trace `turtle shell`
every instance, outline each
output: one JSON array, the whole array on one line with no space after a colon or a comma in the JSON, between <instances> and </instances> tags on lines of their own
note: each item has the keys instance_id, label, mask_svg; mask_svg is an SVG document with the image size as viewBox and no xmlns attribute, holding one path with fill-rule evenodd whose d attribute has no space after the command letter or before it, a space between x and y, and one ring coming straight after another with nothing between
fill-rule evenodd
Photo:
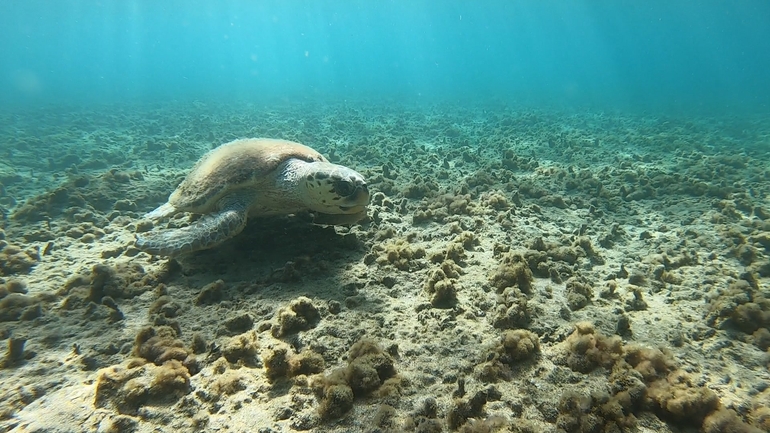
<instances>
[{"instance_id":1,"label":"turtle shell","mask_svg":"<svg viewBox=\"0 0 770 433\"><path fill-rule=\"evenodd\" d=\"M236 189L253 186L257 187L283 162L291 158L295 158L310 162L328 160L313 149L302 144L286 140L258 138L255 139L240 139L222 145L210 151L200 158L183 181L169 197L169 203L179 210L197 213L205 213L211 210L224 194Z\"/></svg>"}]
</instances>

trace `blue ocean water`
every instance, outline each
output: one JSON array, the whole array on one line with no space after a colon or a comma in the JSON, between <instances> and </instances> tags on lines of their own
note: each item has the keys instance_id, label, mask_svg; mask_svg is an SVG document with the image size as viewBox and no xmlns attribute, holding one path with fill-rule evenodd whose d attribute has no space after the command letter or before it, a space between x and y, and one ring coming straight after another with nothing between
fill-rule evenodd
<instances>
[{"instance_id":1,"label":"blue ocean water","mask_svg":"<svg viewBox=\"0 0 770 433\"><path fill-rule=\"evenodd\" d=\"M0 2L0 92L3 106L55 103L149 101L173 99L260 100L279 98L387 99L412 101L492 99L551 106L587 106L600 109L643 110L693 110L723 113L767 111L770 97L770 3L764 0L720 1L618 1L614 0L534 1L340 0L184 1L10 0Z\"/></svg>"}]
</instances>

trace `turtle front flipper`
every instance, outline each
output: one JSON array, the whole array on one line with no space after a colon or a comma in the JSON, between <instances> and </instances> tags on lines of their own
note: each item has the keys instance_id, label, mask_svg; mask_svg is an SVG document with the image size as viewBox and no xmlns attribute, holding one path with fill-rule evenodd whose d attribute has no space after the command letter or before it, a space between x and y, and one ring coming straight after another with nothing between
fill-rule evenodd
<instances>
[{"instance_id":1,"label":"turtle front flipper","mask_svg":"<svg viewBox=\"0 0 770 433\"><path fill-rule=\"evenodd\" d=\"M186 227L144 234L136 236L135 246L139 249L150 254L172 257L213 247L240 233L246 225L251 196L230 196L223 198L220 202L220 211L216 213L205 216L191 225Z\"/></svg>"},{"instance_id":2,"label":"turtle front flipper","mask_svg":"<svg viewBox=\"0 0 770 433\"><path fill-rule=\"evenodd\" d=\"M150 212L144 215L144 218L151 219L159 219L173 214L177 212L176 208L168 202Z\"/></svg>"}]
</instances>

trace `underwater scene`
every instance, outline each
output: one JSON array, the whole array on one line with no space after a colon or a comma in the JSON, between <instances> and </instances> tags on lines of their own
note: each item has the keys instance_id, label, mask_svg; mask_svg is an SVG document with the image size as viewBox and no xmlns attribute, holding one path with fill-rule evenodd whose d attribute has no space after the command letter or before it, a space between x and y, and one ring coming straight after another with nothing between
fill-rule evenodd
<instances>
[{"instance_id":1,"label":"underwater scene","mask_svg":"<svg viewBox=\"0 0 770 433\"><path fill-rule=\"evenodd\" d=\"M48 433L253 432L475 433L770 432L770 5L767 1L453 0L222 0L32 0L0 2L0 432Z\"/></svg>"}]
</instances>

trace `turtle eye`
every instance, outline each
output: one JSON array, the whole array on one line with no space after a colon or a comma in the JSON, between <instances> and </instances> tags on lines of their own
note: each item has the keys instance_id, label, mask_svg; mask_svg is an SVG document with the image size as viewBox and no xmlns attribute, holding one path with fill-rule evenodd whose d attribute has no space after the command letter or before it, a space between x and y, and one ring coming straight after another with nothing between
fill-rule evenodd
<instances>
[{"instance_id":1,"label":"turtle eye","mask_svg":"<svg viewBox=\"0 0 770 433\"><path fill-rule=\"evenodd\" d=\"M350 182L343 180L339 180L334 183L333 187L335 193L340 196L345 197L349 196L355 192L355 186Z\"/></svg>"}]
</instances>

